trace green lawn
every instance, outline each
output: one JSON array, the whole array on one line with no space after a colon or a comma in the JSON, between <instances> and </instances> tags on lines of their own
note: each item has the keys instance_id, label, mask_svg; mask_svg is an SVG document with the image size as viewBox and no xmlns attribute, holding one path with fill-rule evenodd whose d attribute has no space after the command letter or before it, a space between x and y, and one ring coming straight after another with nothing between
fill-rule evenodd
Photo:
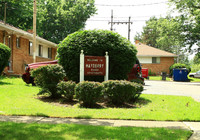
<instances>
[{"instance_id":1,"label":"green lawn","mask_svg":"<svg viewBox=\"0 0 200 140\"><path fill-rule=\"evenodd\" d=\"M189 77L187 78L191 81L189 82L200 82L200 78L194 78Z\"/></svg>"},{"instance_id":2,"label":"green lawn","mask_svg":"<svg viewBox=\"0 0 200 140\"><path fill-rule=\"evenodd\" d=\"M149 80L153 80L160 81L162 80L162 76L149 76ZM168 77L166 77L166 81L172 81L172 79Z\"/></svg>"},{"instance_id":3,"label":"green lawn","mask_svg":"<svg viewBox=\"0 0 200 140\"><path fill-rule=\"evenodd\" d=\"M162 80L162 76L149 76L149 80L163 81ZM194 78L188 77L188 80L191 82L200 82L200 78ZM166 81L173 81L173 79L172 78L166 77Z\"/></svg>"},{"instance_id":4,"label":"green lawn","mask_svg":"<svg viewBox=\"0 0 200 140\"><path fill-rule=\"evenodd\" d=\"M200 107L200 103L195 101L191 97L176 96L154 95L148 95L142 94L138 102L134 104L131 108L110 108L112 107L104 108L93 109L83 108L79 107L79 104L75 104L71 106L67 106L67 104L61 104L49 102L45 102L36 98L39 88L26 85L21 79L17 78L0 78L0 115L24 115L41 116L60 117L83 118L96 118L119 119L127 119L150 120L169 120L180 121L184 120L191 121L200 121L200 116L198 111Z\"/></svg>"},{"instance_id":5,"label":"green lawn","mask_svg":"<svg viewBox=\"0 0 200 140\"><path fill-rule=\"evenodd\" d=\"M12 140L10 139L19 140L51 140L49 139L56 140L77 140L94 139L92 140L99 139L103 139L130 140L145 140L149 139L156 140L186 140L190 137L192 133L191 131L171 129L159 128L151 128L123 127L119 127L97 126L82 125L70 124L28 124L20 123L4 122L0 122L0 134L1 140Z\"/></svg>"}]
</instances>

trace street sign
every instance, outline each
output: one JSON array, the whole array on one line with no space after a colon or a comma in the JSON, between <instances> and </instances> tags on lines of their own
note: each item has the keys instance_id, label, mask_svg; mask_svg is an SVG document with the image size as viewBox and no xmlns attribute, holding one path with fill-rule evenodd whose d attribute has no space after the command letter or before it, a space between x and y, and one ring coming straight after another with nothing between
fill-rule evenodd
<instances>
[{"instance_id":1,"label":"street sign","mask_svg":"<svg viewBox=\"0 0 200 140\"><path fill-rule=\"evenodd\" d=\"M91 75L96 76L94 75L98 76L96 75L101 76L99 75L105 76L106 70L106 58L103 56L85 56L84 67L84 75L88 75L93 76Z\"/></svg>"}]
</instances>

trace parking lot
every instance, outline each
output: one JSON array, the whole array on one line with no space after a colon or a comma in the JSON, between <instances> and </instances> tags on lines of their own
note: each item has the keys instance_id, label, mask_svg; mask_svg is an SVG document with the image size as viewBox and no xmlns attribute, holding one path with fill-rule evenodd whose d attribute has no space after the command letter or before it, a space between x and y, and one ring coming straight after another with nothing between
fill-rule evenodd
<instances>
[{"instance_id":1,"label":"parking lot","mask_svg":"<svg viewBox=\"0 0 200 140\"><path fill-rule=\"evenodd\" d=\"M161 81L157 81L145 80L145 84L143 93L146 94L152 94L167 95L190 96L194 98L194 99L199 101L200 103L200 83L182 82L177 82Z\"/></svg>"}]
</instances>

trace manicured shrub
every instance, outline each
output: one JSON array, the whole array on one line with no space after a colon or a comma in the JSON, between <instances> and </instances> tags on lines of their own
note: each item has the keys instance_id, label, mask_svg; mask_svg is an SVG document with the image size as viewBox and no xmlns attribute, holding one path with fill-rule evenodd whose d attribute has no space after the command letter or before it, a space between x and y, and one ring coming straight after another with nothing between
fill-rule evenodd
<instances>
[{"instance_id":1,"label":"manicured shrub","mask_svg":"<svg viewBox=\"0 0 200 140\"><path fill-rule=\"evenodd\" d=\"M57 88L58 91L56 92L62 96L64 96L68 101L72 101L74 95L74 91L76 84L75 82L71 81L66 81L68 82L62 81L58 83Z\"/></svg>"},{"instance_id":2,"label":"manicured shrub","mask_svg":"<svg viewBox=\"0 0 200 140\"><path fill-rule=\"evenodd\" d=\"M7 46L2 43L0 43L0 76L6 66L8 65L8 61L10 57L11 53L11 49Z\"/></svg>"},{"instance_id":3,"label":"manicured shrub","mask_svg":"<svg viewBox=\"0 0 200 140\"><path fill-rule=\"evenodd\" d=\"M60 81L64 79L65 75L64 71L62 67L63 66L57 65L49 65L41 67L40 67L36 69L31 71L31 76L34 77L35 83L35 84L41 88L41 94L48 92L52 98L56 98L60 97L60 94L57 93L57 85Z\"/></svg>"},{"instance_id":4,"label":"manicured shrub","mask_svg":"<svg viewBox=\"0 0 200 140\"><path fill-rule=\"evenodd\" d=\"M169 69L170 71L170 75L173 75L173 69L182 68L186 68L188 70L188 74L189 74L191 70L190 66L186 65L187 64L176 63L172 65L172 67L171 65Z\"/></svg>"},{"instance_id":5,"label":"manicured shrub","mask_svg":"<svg viewBox=\"0 0 200 140\"><path fill-rule=\"evenodd\" d=\"M134 82L140 84L144 84L144 82L140 79L134 79L130 80L130 82Z\"/></svg>"},{"instance_id":6,"label":"manicured shrub","mask_svg":"<svg viewBox=\"0 0 200 140\"><path fill-rule=\"evenodd\" d=\"M78 100L83 102L83 106L86 107L93 107L95 104L100 98L102 94L103 85L102 84L98 82L94 82L84 81L85 82L81 82L76 85L75 90L75 95Z\"/></svg>"},{"instance_id":7,"label":"manicured shrub","mask_svg":"<svg viewBox=\"0 0 200 140\"><path fill-rule=\"evenodd\" d=\"M110 102L116 105L120 105L124 103L129 101L137 96L140 97L136 93L141 94L141 88L139 88L139 84L130 82L129 81L119 80L121 81L115 80L111 80L103 82L104 87L103 94Z\"/></svg>"},{"instance_id":8,"label":"manicured shrub","mask_svg":"<svg viewBox=\"0 0 200 140\"><path fill-rule=\"evenodd\" d=\"M136 55L137 51L134 45L129 41L123 37L118 34L111 31L103 30L90 30L86 31L79 31L69 35L59 44L58 49L58 53L57 57L59 61L59 62L63 67L69 80L79 82L80 56L81 50L84 50L84 54L86 55L99 56L105 56L105 52L108 52L109 58L109 79L119 80L123 79L127 79L127 73L129 73L131 69L136 62ZM103 76L87 76L86 75L85 80L102 82L103 80Z\"/></svg>"},{"instance_id":9,"label":"manicured shrub","mask_svg":"<svg viewBox=\"0 0 200 140\"><path fill-rule=\"evenodd\" d=\"M131 96L133 97L130 98L130 101L135 101L139 98L142 93L143 89L144 89L142 84L134 82L132 82L132 84L136 89L136 94Z\"/></svg>"}]
</instances>

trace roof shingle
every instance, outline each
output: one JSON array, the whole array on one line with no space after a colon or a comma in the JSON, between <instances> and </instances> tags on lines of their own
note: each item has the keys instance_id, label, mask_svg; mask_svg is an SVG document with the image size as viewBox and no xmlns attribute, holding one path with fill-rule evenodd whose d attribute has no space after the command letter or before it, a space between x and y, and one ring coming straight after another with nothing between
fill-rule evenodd
<instances>
[{"instance_id":1,"label":"roof shingle","mask_svg":"<svg viewBox=\"0 0 200 140\"><path fill-rule=\"evenodd\" d=\"M135 44L135 45L138 51L137 56L142 56L149 57L147 56L152 57L178 57L177 55L169 52L165 51L152 47L149 46L141 43L139 43Z\"/></svg>"}]
</instances>

